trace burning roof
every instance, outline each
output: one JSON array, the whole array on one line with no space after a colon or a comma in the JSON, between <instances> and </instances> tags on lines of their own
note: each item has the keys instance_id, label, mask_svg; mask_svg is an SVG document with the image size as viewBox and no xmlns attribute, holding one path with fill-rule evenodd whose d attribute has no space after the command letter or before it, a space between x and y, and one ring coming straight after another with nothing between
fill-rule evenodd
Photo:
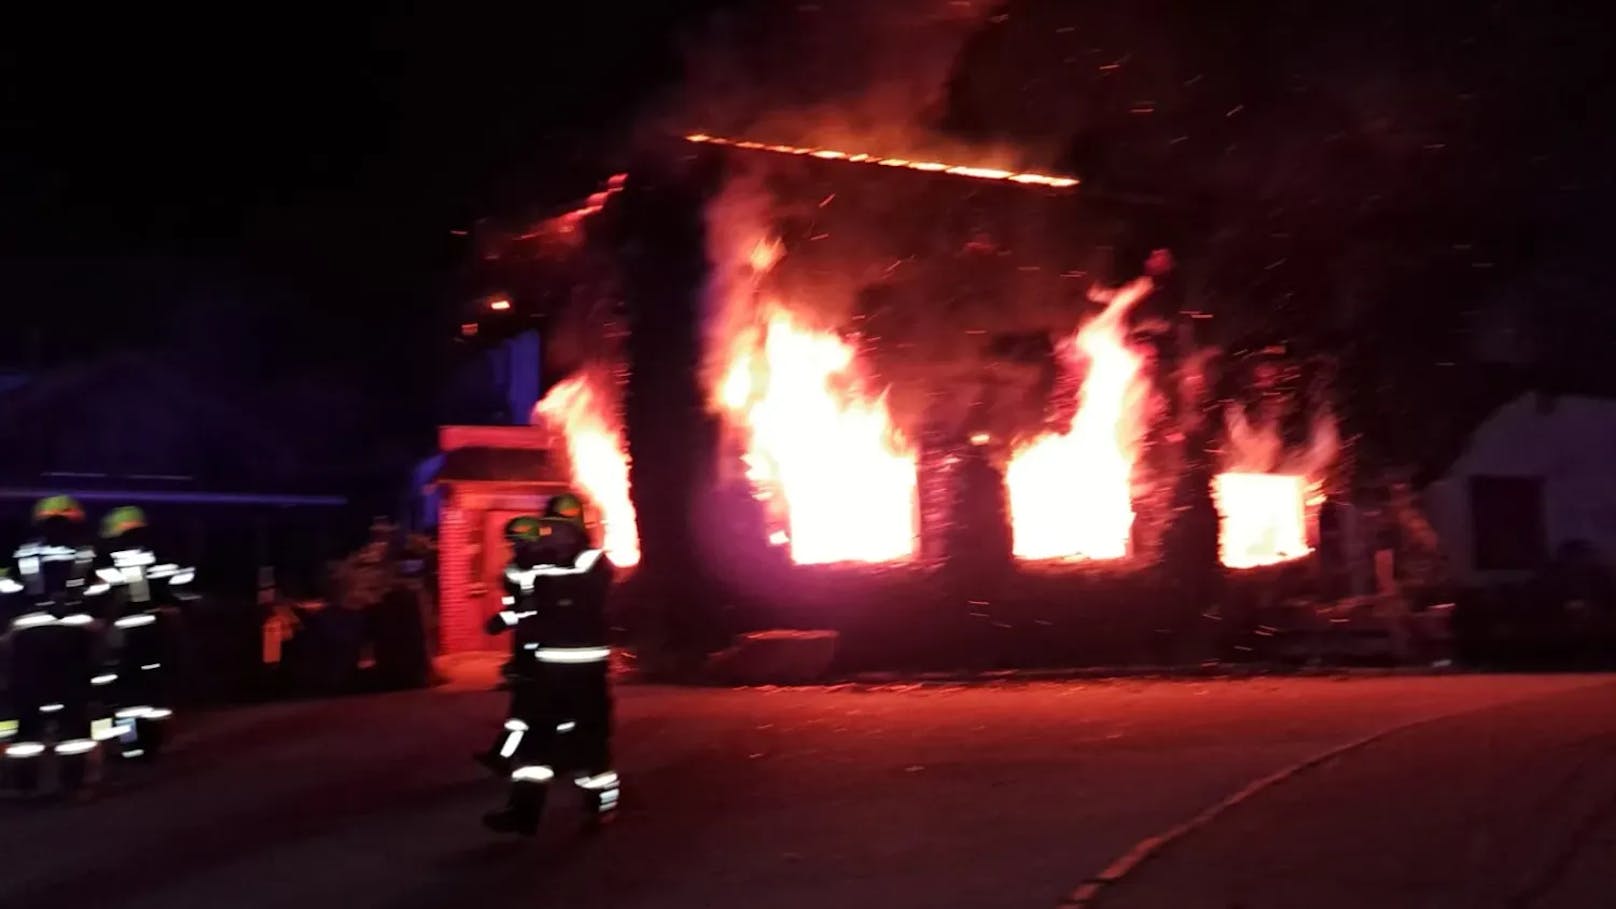
<instances>
[{"instance_id":1,"label":"burning roof","mask_svg":"<svg viewBox=\"0 0 1616 909\"><path fill-rule=\"evenodd\" d=\"M1032 172L1023 172L995 167L954 164L939 161L891 156L876 153L843 151L825 148L793 146L714 136L702 133L694 133L684 136L687 141L698 144L709 144L745 150L797 156L805 156L821 160L836 161L983 180L999 180L1021 185L1065 189L1076 187L1079 182L1077 178Z\"/></svg>"}]
</instances>

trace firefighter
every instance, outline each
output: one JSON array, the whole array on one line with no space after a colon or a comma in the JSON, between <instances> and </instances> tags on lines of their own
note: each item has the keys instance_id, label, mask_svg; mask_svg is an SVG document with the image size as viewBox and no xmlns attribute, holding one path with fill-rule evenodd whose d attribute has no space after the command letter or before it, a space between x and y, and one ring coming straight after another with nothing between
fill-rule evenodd
<instances>
[{"instance_id":1,"label":"firefighter","mask_svg":"<svg viewBox=\"0 0 1616 909\"><path fill-rule=\"evenodd\" d=\"M512 570L512 581L527 594L488 622L491 633L509 629L520 643L520 656L513 672L512 711L506 727L515 740L510 746L510 790L506 808L484 816L485 825L498 832L534 834L552 782L559 773L568 773L586 797L587 821L592 827L610 818L619 803L619 781L612 767L610 742L612 705L609 688L605 604L613 570L601 549L590 547L580 500L570 493L553 498L538 525L537 557L532 568Z\"/></svg>"},{"instance_id":2,"label":"firefighter","mask_svg":"<svg viewBox=\"0 0 1616 909\"><path fill-rule=\"evenodd\" d=\"M186 596L195 575L194 569L171 563L159 563L149 544L147 519L140 508L127 506L111 510L101 524L102 554L96 577L111 587L109 615L112 660L91 682L112 693L113 724L118 733L120 755L125 758L155 759L162 749L164 724L173 716L171 704L172 658L167 647L177 599Z\"/></svg>"},{"instance_id":3,"label":"firefighter","mask_svg":"<svg viewBox=\"0 0 1616 909\"><path fill-rule=\"evenodd\" d=\"M532 580L531 571L542 553L539 547L541 523L536 515L522 515L510 520L504 527L504 537L511 549L511 559L504 571L500 614L530 610L532 584L522 587L522 579ZM512 728L513 722L508 719L493 744L485 751L473 754L476 761L502 777L510 773L509 761L522 736L521 732ZM512 634L510 657L501 669L504 685L511 693L511 706L507 716L514 718L516 714L518 677L515 672L523 652L520 636ZM488 625L489 634L503 633L508 626L496 616Z\"/></svg>"},{"instance_id":4,"label":"firefighter","mask_svg":"<svg viewBox=\"0 0 1616 909\"><path fill-rule=\"evenodd\" d=\"M14 552L15 569L0 586L8 594L3 624L10 651L8 674L12 735L5 748L4 769L8 785L27 794L39 789L40 765L49 753L57 758L59 783L70 793L83 787L97 744L92 735L91 676L101 644L102 623L97 616L110 587L93 575L94 549L86 543L83 508L69 496L52 496L38 502L33 511L34 535Z\"/></svg>"}]
</instances>

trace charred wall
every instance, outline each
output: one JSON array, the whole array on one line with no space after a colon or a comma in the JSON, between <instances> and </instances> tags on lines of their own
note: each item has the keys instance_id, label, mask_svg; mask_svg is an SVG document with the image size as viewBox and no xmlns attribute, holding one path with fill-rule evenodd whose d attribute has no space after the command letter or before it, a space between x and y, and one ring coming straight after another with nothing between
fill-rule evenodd
<instances>
[{"instance_id":1,"label":"charred wall","mask_svg":"<svg viewBox=\"0 0 1616 909\"><path fill-rule=\"evenodd\" d=\"M624 402L632 498L637 514L643 559L628 590L628 620L637 636L656 645L647 650L677 655L697 655L722 644L729 631L717 608L722 599L714 594L714 582L723 568L707 563L695 541L705 531L699 516L712 485L716 428L706 413L698 380L702 349L701 289L705 274L701 211L712 179L711 169L658 156L639 161L621 199L615 202L618 220L612 241L618 254L629 333L625 349L629 376Z\"/></svg>"}]
</instances>

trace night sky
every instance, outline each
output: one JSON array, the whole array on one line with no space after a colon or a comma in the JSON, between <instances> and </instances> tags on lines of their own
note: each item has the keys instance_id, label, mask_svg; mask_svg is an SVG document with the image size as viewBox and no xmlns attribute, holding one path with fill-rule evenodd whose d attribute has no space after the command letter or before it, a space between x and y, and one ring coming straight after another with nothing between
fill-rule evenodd
<instances>
[{"instance_id":1,"label":"night sky","mask_svg":"<svg viewBox=\"0 0 1616 909\"><path fill-rule=\"evenodd\" d=\"M581 194L601 175L593 159L640 104L677 78L672 36L701 4L667 3L629 17L622 4L424 3L363 12L358 4L122 7L112 13L68 8L8 16L0 38L0 283L8 314L0 368L48 366L126 347L155 347L206 360L212 347L232 346L228 364L249 378L296 363L313 374L395 388L417 410L432 371L398 368L401 355L425 359L452 330L467 242L451 234L481 216L508 217Z\"/></svg>"}]
</instances>

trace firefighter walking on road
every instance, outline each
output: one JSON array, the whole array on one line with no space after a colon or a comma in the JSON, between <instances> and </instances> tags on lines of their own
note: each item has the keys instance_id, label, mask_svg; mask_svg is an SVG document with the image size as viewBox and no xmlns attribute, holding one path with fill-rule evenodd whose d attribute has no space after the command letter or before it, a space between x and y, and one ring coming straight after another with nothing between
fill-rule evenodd
<instances>
[{"instance_id":1,"label":"firefighter walking on road","mask_svg":"<svg viewBox=\"0 0 1616 909\"><path fill-rule=\"evenodd\" d=\"M531 567L513 565L506 576L516 593L513 602L488 622L490 634L508 630L516 636L518 654L512 672L512 708L502 753L508 753L511 784L506 808L486 815L483 822L493 831L534 834L554 780L565 772L585 795L588 823L594 825L609 819L619 803L619 781L611 762L611 703L605 603L613 569L601 549L591 547L584 527L581 501L567 493L552 499L543 516L524 532L522 546L532 548L532 557L524 559Z\"/></svg>"},{"instance_id":2,"label":"firefighter walking on road","mask_svg":"<svg viewBox=\"0 0 1616 909\"><path fill-rule=\"evenodd\" d=\"M92 735L92 675L100 652L103 625L98 615L110 587L93 574L94 551L86 539L83 508L69 496L52 496L37 503L32 516L37 534L14 552L14 568L0 584L0 592L5 593L4 628L10 651L8 681L10 738L5 745L4 773L11 788L28 794L37 791L41 783L41 765L50 754L56 758L58 782L70 793L82 789L97 744Z\"/></svg>"},{"instance_id":3,"label":"firefighter walking on road","mask_svg":"<svg viewBox=\"0 0 1616 909\"><path fill-rule=\"evenodd\" d=\"M112 588L109 637L113 653L112 663L93 679L97 686L112 693L114 727L119 730L119 753L126 758L155 759L163 745L163 728L172 716L172 656L168 645L172 638L173 607L194 580L195 570L172 563L160 563L149 544L147 520L141 509L127 505L113 510L104 517L101 528L103 551L97 577Z\"/></svg>"},{"instance_id":4,"label":"firefighter walking on road","mask_svg":"<svg viewBox=\"0 0 1616 909\"><path fill-rule=\"evenodd\" d=\"M530 610L535 576L533 570L543 555L540 543L541 519L535 515L524 515L511 519L504 527L504 537L511 550L511 558L504 571L500 614L490 621L486 630L492 635L512 629L500 616ZM517 720L518 698L532 698L531 691L521 691L521 682L533 673L517 674L516 670L524 657L532 659L524 650L521 635L512 633L509 657L500 670L504 685L512 694L505 724L490 748L472 755L477 762L503 778L510 773L510 761L523 736Z\"/></svg>"}]
</instances>

